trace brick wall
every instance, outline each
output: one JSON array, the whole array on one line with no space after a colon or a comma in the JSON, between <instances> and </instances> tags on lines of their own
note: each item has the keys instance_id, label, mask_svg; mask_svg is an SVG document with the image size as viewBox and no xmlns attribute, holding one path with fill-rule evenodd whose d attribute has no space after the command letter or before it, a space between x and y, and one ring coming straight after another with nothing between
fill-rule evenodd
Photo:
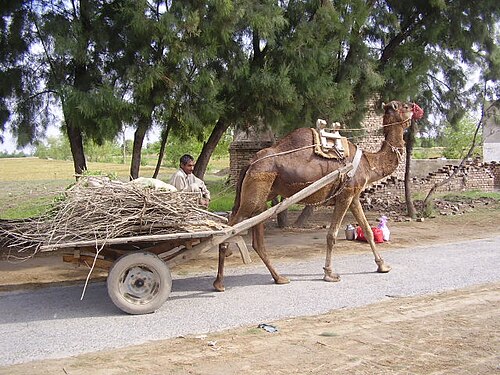
<instances>
[{"instance_id":1,"label":"brick wall","mask_svg":"<svg viewBox=\"0 0 500 375\"><path fill-rule=\"evenodd\" d=\"M368 109L364 119L361 123L361 127L366 130L365 134L357 139L351 140L352 142L368 152L377 152L380 148L384 139L383 132L381 126L383 122L383 111L376 108L380 104L378 99L373 99L367 102ZM406 151L403 149L402 156L402 160L394 173L385 179L395 176L404 180Z\"/></svg>"},{"instance_id":2,"label":"brick wall","mask_svg":"<svg viewBox=\"0 0 500 375\"><path fill-rule=\"evenodd\" d=\"M479 161L470 161L460 169L454 165L447 165L434 172L429 173L425 178L413 178L411 184L412 193L422 192L427 193L435 184L440 182L449 177L455 169L459 171L448 182L436 190L438 192L444 192L453 191L457 192L464 191L483 191L488 192L500 190L500 164L496 163L483 163ZM404 199L404 181L394 176L385 181L375 184L363 192L362 200L369 196L370 199L397 197Z\"/></svg>"},{"instance_id":3,"label":"brick wall","mask_svg":"<svg viewBox=\"0 0 500 375\"><path fill-rule=\"evenodd\" d=\"M495 191L500 191L500 162L494 161L493 162L487 163L486 164L488 167L494 179L494 187Z\"/></svg>"},{"instance_id":4,"label":"brick wall","mask_svg":"<svg viewBox=\"0 0 500 375\"><path fill-rule=\"evenodd\" d=\"M264 148L271 146L274 142L269 140L253 141L245 140L241 140L236 142L232 142L229 149L230 155L230 183L235 185L238 180L240 170L249 164L249 162L258 151Z\"/></svg>"}]
</instances>

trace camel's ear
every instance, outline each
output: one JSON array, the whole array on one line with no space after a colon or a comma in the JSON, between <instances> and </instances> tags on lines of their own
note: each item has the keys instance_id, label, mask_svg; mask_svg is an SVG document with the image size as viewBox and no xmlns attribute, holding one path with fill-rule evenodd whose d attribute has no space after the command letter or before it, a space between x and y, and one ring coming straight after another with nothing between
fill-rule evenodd
<instances>
[{"instance_id":1,"label":"camel's ear","mask_svg":"<svg viewBox=\"0 0 500 375\"><path fill-rule=\"evenodd\" d=\"M381 109L385 110L386 104L387 103L382 102L381 105Z\"/></svg>"},{"instance_id":2,"label":"camel's ear","mask_svg":"<svg viewBox=\"0 0 500 375\"><path fill-rule=\"evenodd\" d=\"M397 103L393 101L394 102L391 102L393 110L395 110L395 112L398 108L398 107Z\"/></svg>"}]
</instances>

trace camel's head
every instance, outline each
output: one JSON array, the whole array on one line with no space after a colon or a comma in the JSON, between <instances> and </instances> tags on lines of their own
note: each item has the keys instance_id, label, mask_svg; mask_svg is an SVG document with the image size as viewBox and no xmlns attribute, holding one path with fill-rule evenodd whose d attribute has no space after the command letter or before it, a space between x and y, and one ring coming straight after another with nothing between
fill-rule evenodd
<instances>
[{"instance_id":1,"label":"camel's head","mask_svg":"<svg viewBox=\"0 0 500 375\"><path fill-rule=\"evenodd\" d=\"M401 124L405 128L409 127L411 119L418 120L423 117L424 112L417 104L413 103L408 103L397 101L392 101L387 104L383 104L384 113L383 122L384 125L393 125Z\"/></svg>"}]
</instances>

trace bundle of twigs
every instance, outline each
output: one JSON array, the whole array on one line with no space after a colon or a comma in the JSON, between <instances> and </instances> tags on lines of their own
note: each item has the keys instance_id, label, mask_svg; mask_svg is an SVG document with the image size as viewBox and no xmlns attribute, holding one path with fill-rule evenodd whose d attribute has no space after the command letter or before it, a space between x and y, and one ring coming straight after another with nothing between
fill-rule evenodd
<instances>
[{"instance_id":1,"label":"bundle of twigs","mask_svg":"<svg viewBox=\"0 0 500 375\"><path fill-rule=\"evenodd\" d=\"M64 197L50 210L40 217L24 220L0 221L0 245L19 252L36 252L41 246L80 241L96 240L145 235L218 230L225 228L224 219L200 208L198 201L200 196L198 193L172 192L141 187L134 184L100 179L96 184L93 176L94 182L91 186L85 177L64 193Z\"/></svg>"}]
</instances>

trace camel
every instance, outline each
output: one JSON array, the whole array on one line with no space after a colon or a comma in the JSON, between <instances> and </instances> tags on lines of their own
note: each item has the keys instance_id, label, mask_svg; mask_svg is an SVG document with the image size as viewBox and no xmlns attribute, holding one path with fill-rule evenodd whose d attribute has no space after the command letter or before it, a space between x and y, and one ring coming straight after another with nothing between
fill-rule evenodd
<instances>
[{"instance_id":1,"label":"camel","mask_svg":"<svg viewBox=\"0 0 500 375\"><path fill-rule=\"evenodd\" d=\"M393 101L384 106L383 126L384 140L379 151L374 153L364 151L359 152L354 144L348 141L349 157L335 159L325 158L316 154L313 149L314 137L311 128L298 128L270 147L257 152L247 168L242 171L238 184L233 211L228 224L233 225L262 212L267 209L267 202L278 196L289 197L329 173L342 167L348 162L358 165L351 176L346 176L323 188L301 201L302 204L313 205L325 204L334 206L332 219L326 238L327 245L323 279L328 282L340 282L340 276L332 270L332 255L338 232L346 213L349 208L362 229L374 255L378 273L388 273L392 268L385 263L376 248L373 234L360 202L360 194L368 185L389 175L395 171L400 161L405 144L403 138L404 131L410 124L410 120L422 118L423 112L416 104ZM252 228L252 246L270 272L276 284L287 284L289 279L279 274L270 261L264 243L264 223L260 223ZM217 277L213 284L216 291L224 291L223 277L224 273L224 261L228 250L227 243L219 245L219 260Z\"/></svg>"}]
</instances>

